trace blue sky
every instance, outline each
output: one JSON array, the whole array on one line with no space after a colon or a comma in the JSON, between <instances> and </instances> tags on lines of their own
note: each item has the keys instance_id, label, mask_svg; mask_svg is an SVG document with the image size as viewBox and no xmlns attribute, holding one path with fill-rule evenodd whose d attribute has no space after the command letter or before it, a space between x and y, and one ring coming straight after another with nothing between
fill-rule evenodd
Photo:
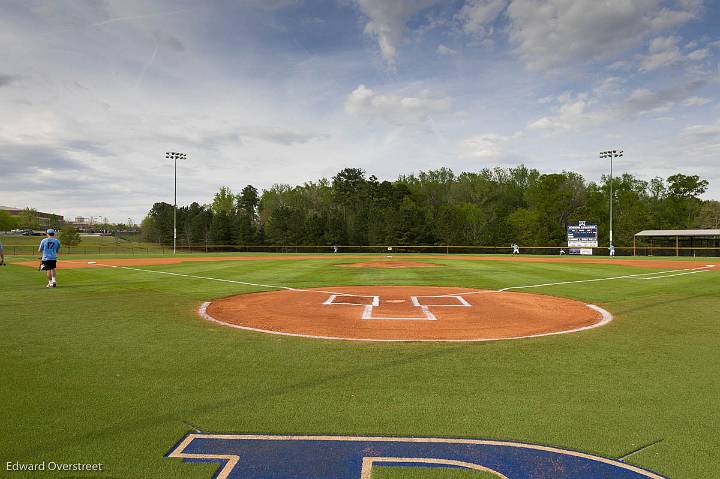
<instances>
[{"instance_id":1,"label":"blue sky","mask_svg":"<svg viewBox=\"0 0 720 479\"><path fill-rule=\"evenodd\" d=\"M331 176L344 167L360 167L382 179L444 166L460 171L525 164L545 172L573 170L596 182L609 169L597 152L620 147L626 155L615 167L645 179L677 173L698 174L711 182L706 198L720 198L720 2L695 0L393 0L111 1L95 0L51 1L0 0L0 100L7 120L0 124L0 204L51 210L67 216L106 216L115 221L140 220L154 201L172 201L173 169L164 158L165 151L186 151L190 158L179 166L178 203L207 202L222 184L238 191L248 183L264 189L275 183L296 184Z\"/></svg>"}]
</instances>

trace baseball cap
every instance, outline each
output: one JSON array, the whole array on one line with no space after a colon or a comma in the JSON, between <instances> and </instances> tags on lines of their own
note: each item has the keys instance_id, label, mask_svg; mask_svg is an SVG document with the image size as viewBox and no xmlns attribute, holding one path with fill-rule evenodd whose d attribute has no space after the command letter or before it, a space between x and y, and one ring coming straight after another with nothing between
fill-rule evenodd
<instances>
[{"instance_id":1,"label":"baseball cap","mask_svg":"<svg viewBox=\"0 0 720 479\"><path fill-rule=\"evenodd\" d=\"M53 229L48 229L47 232L47 234L54 234L57 232Z\"/></svg>"}]
</instances>

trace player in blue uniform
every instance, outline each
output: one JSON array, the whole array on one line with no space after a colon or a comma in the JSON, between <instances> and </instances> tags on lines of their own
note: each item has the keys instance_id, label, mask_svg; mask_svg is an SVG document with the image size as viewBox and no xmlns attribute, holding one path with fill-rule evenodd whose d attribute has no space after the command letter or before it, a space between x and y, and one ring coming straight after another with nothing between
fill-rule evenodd
<instances>
[{"instance_id":1,"label":"player in blue uniform","mask_svg":"<svg viewBox=\"0 0 720 479\"><path fill-rule=\"evenodd\" d=\"M60 249L60 241L54 237L57 232L53 229L47 229L47 237L42 240L37 251L42 252L41 265L40 269L47 272L48 282L47 288L56 288L56 267L57 255Z\"/></svg>"}]
</instances>

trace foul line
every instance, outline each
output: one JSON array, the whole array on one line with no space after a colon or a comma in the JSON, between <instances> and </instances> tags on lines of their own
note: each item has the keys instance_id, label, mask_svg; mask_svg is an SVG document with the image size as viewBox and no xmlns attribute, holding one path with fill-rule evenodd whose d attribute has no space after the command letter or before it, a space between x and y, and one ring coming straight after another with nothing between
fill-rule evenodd
<instances>
[{"instance_id":1,"label":"foul line","mask_svg":"<svg viewBox=\"0 0 720 479\"><path fill-rule=\"evenodd\" d=\"M658 444L665 439L660 439L634 449L627 453L617 459L620 462L624 462L627 458L645 450Z\"/></svg>"},{"instance_id":2,"label":"foul line","mask_svg":"<svg viewBox=\"0 0 720 479\"><path fill-rule=\"evenodd\" d=\"M349 293L337 292L313 289L294 288L285 286L271 285L219 278L210 277L171 272L152 270L122 266L98 264L97 262L97 266L107 267L151 273L190 278L196 279L200 279L246 285L274 289L278 289L290 291L305 292L313 292L341 296L357 296Z\"/></svg>"},{"instance_id":3,"label":"foul line","mask_svg":"<svg viewBox=\"0 0 720 479\"><path fill-rule=\"evenodd\" d=\"M526 289L560 285L577 284L585 283L606 281L624 279L632 279L649 280L679 276L707 272L715 267L709 265L697 268L662 271L648 273L644 273L592 279L568 281L519 286L513 286L491 291L483 290L473 292L444 295L445 296L462 295L481 294L491 292L503 292L518 289Z\"/></svg>"},{"instance_id":4,"label":"foul line","mask_svg":"<svg viewBox=\"0 0 720 479\"><path fill-rule=\"evenodd\" d=\"M697 268L672 270L625 275L610 277L537 284L533 285L514 286L493 290L481 290L440 295L434 297L460 297L468 295L499 293L513 290L538 288L552 286L589 283L625 279L652 280L709 272L716 265L708 265ZM222 282L290 291L305 292L313 292L341 296L359 296L349 293L312 289L296 288L284 286L272 285L219 278L138 268L94 263L98 266L174 276Z\"/></svg>"}]
</instances>

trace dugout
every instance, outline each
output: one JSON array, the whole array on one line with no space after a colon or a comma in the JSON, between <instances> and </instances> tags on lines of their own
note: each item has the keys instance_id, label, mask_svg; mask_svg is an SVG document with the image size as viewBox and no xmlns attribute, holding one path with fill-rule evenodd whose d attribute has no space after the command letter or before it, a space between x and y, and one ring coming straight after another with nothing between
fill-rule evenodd
<instances>
[{"instance_id":1,"label":"dugout","mask_svg":"<svg viewBox=\"0 0 720 479\"><path fill-rule=\"evenodd\" d=\"M646 230L635 234L633 245L633 256L720 256L720 229L693 229L691 230Z\"/></svg>"}]
</instances>

